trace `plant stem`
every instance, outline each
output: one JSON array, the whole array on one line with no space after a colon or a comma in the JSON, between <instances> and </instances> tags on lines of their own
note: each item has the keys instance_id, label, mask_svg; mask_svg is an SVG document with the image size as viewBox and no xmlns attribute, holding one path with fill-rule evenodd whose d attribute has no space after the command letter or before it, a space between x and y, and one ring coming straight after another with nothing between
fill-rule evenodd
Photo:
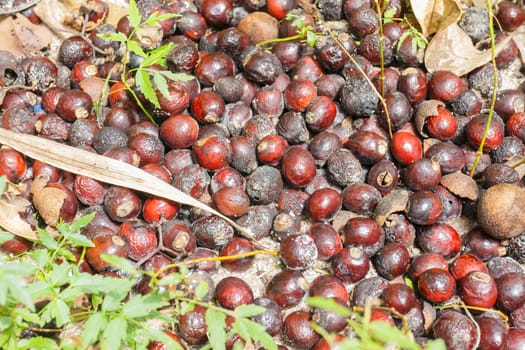
<instances>
[{"instance_id":1,"label":"plant stem","mask_svg":"<svg viewBox=\"0 0 525 350\"><path fill-rule=\"evenodd\" d=\"M376 88L366 73L354 58L348 51L337 37L332 31L328 31L329 35L340 48L343 52L350 60L355 66L359 72L360 72L371 88L374 94L378 97L381 104L385 113L386 119L387 121L388 131L390 139L393 137L390 115L385 100L381 94Z\"/></svg>"},{"instance_id":2,"label":"plant stem","mask_svg":"<svg viewBox=\"0 0 525 350\"><path fill-rule=\"evenodd\" d=\"M493 116L495 103L496 101L497 89L499 81L497 66L496 67L495 37L493 25L493 18L494 16L492 8L492 0L487 0L487 5L489 21L489 32L491 47L491 63L493 70L493 90L491 98L490 106L488 115L483 136L476 154L476 157L470 170L469 176L473 177L476 169L480 161L482 155L485 142L489 131Z\"/></svg>"},{"instance_id":3,"label":"plant stem","mask_svg":"<svg viewBox=\"0 0 525 350\"><path fill-rule=\"evenodd\" d=\"M157 277L162 273L170 269L176 268L182 265L191 265L196 264L201 262L218 261L232 260L259 255L265 255L276 256L280 253L278 251L254 250L254 251L233 255L227 256L209 257L199 258L167 265L162 268L154 274Z\"/></svg>"},{"instance_id":4,"label":"plant stem","mask_svg":"<svg viewBox=\"0 0 525 350\"><path fill-rule=\"evenodd\" d=\"M302 34L298 34L291 36L287 37L270 39L262 41L256 44L257 47L261 47L266 45L274 43L291 41L296 40L302 39L305 36Z\"/></svg>"}]
</instances>

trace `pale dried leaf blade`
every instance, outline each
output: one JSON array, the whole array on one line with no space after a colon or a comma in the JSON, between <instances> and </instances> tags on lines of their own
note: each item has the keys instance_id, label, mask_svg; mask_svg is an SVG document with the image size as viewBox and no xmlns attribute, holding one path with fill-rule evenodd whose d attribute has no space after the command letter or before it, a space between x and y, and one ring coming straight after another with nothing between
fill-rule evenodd
<instances>
[{"instance_id":1,"label":"pale dried leaf blade","mask_svg":"<svg viewBox=\"0 0 525 350\"><path fill-rule=\"evenodd\" d=\"M152 175L132 165L87 151L35 136L19 133L6 129L0 128L0 144L6 145L22 153L31 158L39 160L69 172L90 177L99 181L118 186L124 187L167 199L204 210L225 220L242 234L252 239L251 233L214 209Z\"/></svg>"},{"instance_id":2,"label":"pale dried leaf blade","mask_svg":"<svg viewBox=\"0 0 525 350\"><path fill-rule=\"evenodd\" d=\"M409 194L407 190L395 190L380 199L374 210L374 218L378 224L382 226L389 215L396 212L400 212L405 210L407 206Z\"/></svg>"},{"instance_id":3,"label":"pale dried leaf blade","mask_svg":"<svg viewBox=\"0 0 525 350\"><path fill-rule=\"evenodd\" d=\"M469 199L473 201L477 200L479 193L478 187L474 179L467 175L463 173L459 172L448 174L442 176L440 183L452 193L460 197Z\"/></svg>"},{"instance_id":4,"label":"pale dried leaf blade","mask_svg":"<svg viewBox=\"0 0 525 350\"><path fill-rule=\"evenodd\" d=\"M29 201L19 198L17 198L10 200L3 197L0 200L0 227L6 231L30 240L38 240L39 238L36 232L32 229L31 225L20 217L20 212L24 212L27 207L31 205Z\"/></svg>"},{"instance_id":5,"label":"pale dried leaf blade","mask_svg":"<svg viewBox=\"0 0 525 350\"><path fill-rule=\"evenodd\" d=\"M411 0L410 3L414 14L420 26L422 32L425 37L436 32L439 30L444 28L451 24L458 22L461 17L461 8L458 0Z\"/></svg>"},{"instance_id":6,"label":"pale dried leaf blade","mask_svg":"<svg viewBox=\"0 0 525 350\"><path fill-rule=\"evenodd\" d=\"M491 50L480 51L475 48L469 36L456 24L452 24L446 28L439 31L429 43L425 52L425 65L428 71L431 73L437 70L449 70L460 76L464 75L489 62L492 56ZM497 55L501 50L512 38L510 35L495 47Z\"/></svg>"}]
</instances>

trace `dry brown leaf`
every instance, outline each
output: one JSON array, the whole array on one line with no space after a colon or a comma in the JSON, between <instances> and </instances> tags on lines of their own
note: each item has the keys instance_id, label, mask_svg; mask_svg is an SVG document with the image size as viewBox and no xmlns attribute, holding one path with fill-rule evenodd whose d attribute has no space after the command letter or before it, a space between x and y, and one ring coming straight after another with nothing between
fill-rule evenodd
<instances>
[{"instance_id":1,"label":"dry brown leaf","mask_svg":"<svg viewBox=\"0 0 525 350\"><path fill-rule=\"evenodd\" d=\"M477 200L479 193L478 187L475 181L469 176L463 173L458 172L447 174L442 176L440 183L452 193L460 197L469 199L473 201Z\"/></svg>"},{"instance_id":2,"label":"dry brown leaf","mask_svg":"<svg viewBox=\"0 0 525 350\"><path fill-rule=\"evenodd\" d=\"M25 221L20 217L20 213L25 211L27 207L31 205L30 202L22 198L17 197L13 198L8 198L5 196L0 197L0 225L3 229L16 235L31 240L37 240L38 236L29 223Z\"/></svg>"},{"instance_id":3,"label":"dry brown leaf","mask_svg":"<svg viewBox=\"0 0 525 350\"><path fill-rule=\"evenodd\" d=\"M40 18L56 35L62 38L66 38L73 35L76 35L80 32L65 24L78 14L78 10L83 2L82 0L41 0L34 8L35 12ZM127 9L111 1L107 1L109 11L105 23L109 23L115 26L117 25L118 20L127 14Z\"/></svg>"},{"instance_id":4,"label":"dry brown leaf","mask_svg":"<svg viewBox=\"0 0 525 350\"><path fill-rule=\"evenodd\" d=\"M408 202L409 193L405 190L399 189L401 190L395 190L387 195L380 199L374 210L374 214L373 216L377 223L382 226L389 215L396 212L400 212L405 210Z\"/></svg>"},{"instance_id":5,"label":"dry brown leaf","mask_svg":"<svg viewBox=\"0 0 525 350\"><path fill-rule=\"evenodd\" d=\"M31 56L38 53L43 49L49 47L53 39L53 35L47 27L40 25L36 25L30 22L26 17L16 13L15 17L9 16L5 17L0 23L0 32L3 33L2 39L0 42L0 50L5 50L10 52L17 58L25 56Z\"/></svg>"},{"instance_id":6,"label":"dry brown leaf","mask_svg":"<svg viewBox=\"0 0 525 350\"><path fill-rule=\"evenodd\" d=\"M491 50L486 50L480 51L475 48L469 36L456 24L451 24L446 28L439 31L429 43L425 52L425 65L428 71L431 73L437 70L448 70L453 72L460 76L464 75L481 66L487 63L491 60ZM495 47L497 55L501 50L514 36L510 35Z\"/></svg>"},{"instance_id":7,"label":"dry brown leaf","mask_svg":"<svg viewBox=\"0 0 525 350\"><path fill-rule=\"evenodd\" d=\"M459 0L411 0L410 2L412 10L420 26L422 34L425 36L435 33L451 24L458 22L461 17L461 9Z\"/></svg>"},{"instance_id":8,"label":"dry brown leaf","mask_svg":"<svg viewBox=\"0 0 525 350\"><path fill-rule=\"evenodd\" d=\"M32 183L30 188L30 192L32 195L33 203L42 218L43 218L47 225L54 227L59 222L60 216L60 211L67 195L61 190L57 188L47 187L46 186L49 181L49 175L40 175L35 178Z\"/></svg>"},{"instance_id":9,"label":"dry brown leaf","mask_svg":"<svg viewBox=\"0 0 525 350\"><path fill-rule=\"evenodd\" d=\"M204 210L225 220L231 225L242 235L254 241L254 244L262 248L266 248L254 239L252 233L229 218L187 194L179 190L156 177L132 165L87 151L39 137L15 132L7 129L0 128L0 143L17 150L28 157L42 161L65 171L90 177L96 180L110 184L127 188L163 198Z\"/></svg>"}]
</instances>

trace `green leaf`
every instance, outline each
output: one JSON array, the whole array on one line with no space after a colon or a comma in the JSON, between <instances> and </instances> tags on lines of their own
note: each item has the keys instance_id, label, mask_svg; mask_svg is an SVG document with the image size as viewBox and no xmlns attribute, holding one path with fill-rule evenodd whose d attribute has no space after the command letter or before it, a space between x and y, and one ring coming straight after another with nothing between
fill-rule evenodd
<instances>
[{"instance_id":1,"label":"green leaf","mask_svg":"<svg viewBox=\"0 0 525 350\"><path fill-rule=\"evenodd\" d=\"M36 229L40 238L41 243L48 249L52 250L56 250L58 248L58 244L56 240L45 230L39 227L36 228Z\"/></svg>"},{"instance_id":2,"label":"green leaf","mask_svg":"<svg viewBox=\"0 0 525 350\"><path fill-rule=\"evenodd\" d=\"M29 276L35 273L38 267L33 264L28 263L19 261L12 261L0 265L0 271L1 271L7 274L11 274L20 277Z\"/></svg>"},{"instance_id":3,"label":"green leaf","mask_svg":"<svg viewBox=\"0 0 525 350\"><path fill-rule=\"evenodd\" d=\"M68 305L64 301L60 299L54 299L47 304L44 308L42 314L42 323L48 323L54 319L56 323L57 327L61 327L66 324L70 322L70 309Z\"/></svg>"},{"instance_id":4,"label":"green leaf","mask_svg":"<svg viewBox=\"0 0 525 350\"><path fill-rule=\"evenodd\" d=\"M410 287L410 288L414 290L414 286L413 282L410 278L406 277L404 279L405 284Z\"/></svg>"},{"instance_id":5,"label":"green leaf","mask_svg":"<svg viewBox=\"0 0 525 350\"><path fill-rule=\"evenodd\" d=\"M150 51L145 59L141 62L140 67L144 68L153 65L160 65L164 67L166 66L165 58L173 48L175 46L171 43L166 45L163 45L155 49Z\"/></svg>"},{"instance_id":6,"label":"green leaf","mask_svg":"<svg viewBox=\"0 0 525 350\"><path fill-rule=\"evenodd\" d=\"M239 306L234 310L236 317L244 317L246 318L255 316L260 314L266 311L265 307L253 304L244 304Z\"/></svg>"},{"instance_id":7,"label":"green leaf","mask_svg":"<svg viewBox=\"0 0 525 350\"><path fill-rule=\"evenodd\" d=\"M132 318L138 318L145 317L149 315L151 311L169 305L163 298L161 294L157 293L151 293L145 296L138 294L132 297L124 306L122 311L123 315Z\"/></svg>"},{"instance_id":8,"label":"green leaf","mask_svg":"<svg viewBox=\"0 0 525 350\"><path fill-rule=\"evenodd\" d=\"M135 28L139 27L142 20L142 17L135 1L136 0L130 0L129 2L128 13L128 17L130 24L133 28Z\"/></svg>"},{"instance_id":9,"label":"green leaf","mask_svg":"<svg viewBox=\"0 0 525 350\"><path fill-rule=\"evenodd\" d=\"M167 82L166 81L165 77L160 74L156 72L153 72L153 80L157 88L161 94L165 97L169 99L171 99L171 98Z\"/></svg>"},{"instance_id":10,"label":"green leaf","mask_svg":"<svg viewBox=\"0 0 525 350\"><path fill-rule=\"evenodd\" d=\"M418 350L419 346L413 339L399 329L395 327L390 325L383 321L372 321L369 326L370 331L375 338L380 340L386 343L396 344L401 348L411 350Z\"/></svg>"},{"instance_id":11,"label":"green leaf","mask_svg":"<svg viewBox=\"0 0 525 350\"><path fill-rule=\"evenodd\" d=\"M309 31L306 33L307 39L306 38L307 42L311 47L314 47L315 45L316 39L317 41L317 35L313 32Z\"/></svg>"},{"instance_id":12,"label":"green leaf","mask_svg":"<svg viewBox=\"0 0 525 350\"><path fill-rule=\"evenodd\" d=\"M385 24L393 21L396 11L392 8L387 8L383 13L383 23L385 23Z\"/></svg>"},{"instance_id":13,"label":"green leaf","mask_svg":"<svg viewBox=\"0 0 525 350\"><path fill-rule=\"evenodd\" d=\"M140 47L139 43L135 41L129 41L128 40L127 45L128 50L137 55L141 57L146 57L147 55L144 50Z\"/></svg>"},{"instance_id":14,"label":"green leaf","mask_svg":"<svg viewBox=\"0 0 525 350\"><path fill-rule=\"evenodd\" d=\"M82 333L81 338L83 343L85 347L95 342L99 338L99 334L104 330L107 324L107 320L106 316L102 313L98 312L91 315L84 324Z\"/></svg>"},{"instance_id":15,"label":"green leaf","mask_svg":"<svg viewBox=\"0 0 525 350\"><path fill-rule=\"evenodd\" d=\"M183 302L180 305L180 314L185 314L189 312L193 311L193 310L195 306L193 303Z\"/></svg>"},{"instance_id":16,"label":"green leaf","mask_svg":"<svg viewBox=\"0 0 525 350\"><path fill-rule=\"evenodd\" d=\"M226 348L225 344L227 339L225 330L226 324L225 322L226 316L223 312L220 312L214 309L209 308L206 312L205 317L207 328L208 337L210 342L214 346L214 350L225 350Z\"/></svg>"},{"instance_id":17,"label":"green leaf","mask_svg":"<svg viewBox=\"0 0 525 350\"><path fill-rule=\"evenodd\" d=\"M88 214L81 217L77 219L72 223L70 225L70 231L73 232L78 232L92 221L96 214L95 212Z\"/></svg>"},{"instance_id":18,"label":"green leaf","mask_svg":"<svg viewBox=\"0 0 525 350\"><path fill-rule=\"evenodd\" d=\"M14 275L9 274L5 274L3 280L8 286L9 291L13 298L27 306L30 310L34 311L34 305L30 295L26 288L26 281L22 277Z\"/></svg>"},{"instance_id":19,"label":"green leaf","mask_svg":"<svg viewBox=\"0 0 525 350\"><path fill-rule=\"evenodd\" d=\"M165 71L157 71L158 74L160 74L173 81L190 81L194 79L195 79L195 77L186 73L172 73L174 72L163 70Z\"/></svg>"},{"instance_id":20,"label":"green leaf","mask_svg":"<svg viewBox=\"0 0 525 350\"><path fill-rule=\"evenodd\" d=\"M145 98L151 102L156 108L160 108L160 104L158 100L157 96L152 86L151 79L149 75L146 71L142 70L138 70L135 76L135 82L140 91L144 94Z\"/></svg>"},{"instance_id":21,"label":"green leaf","mask_svg":"<svg viewBox=\"0 0 525 350\"><path fill-rule=\"evenodd\" d=\"M200 300L202 300L207 294L209 290L209 286L207 281L201 280L196 288L194 293L195 295L195 299Z\"/></svg>"},{"instance_id":22,"label":"green leaf","mask_svg":"<svg viewBox=\"0 0 525 350\"><path fill-rule=\"evenodd\" d=\"M129 291L124 291L112 290L111 292L106 294L102 303L101 307L103 311L113 311L117 310L120 306L122 300L127 296L128 292Z\"/></svg>"},{"instance_id":23,"label":"green leaf","mask_svg":"<svg viewBox=\"0 0 525 350\"><path fill-rule=\"evenodd\" d=\"M145 23L143 24L157 27L161 25L160 24L159 22L165 20L181 16L180 14L165 13L161 14L160 15L158 11L154 11L144 22Z\"/></svg>"},{"instance_id":24,"label":"green leaf","mask_svg":"<svg viewBox=\"0 0 525 350\"><path fill-rule=\"evenodd\" d=\"M107 254L102 254L101 257L104 261L108 263L114 267L120 270L131 273L132 274L136 274L137 270L131 262L126 258L115 255Z\"/></svg>"},{"instance_id":25,"label":"green leaf","mask_svg":"<svg viewBox=\"0 0 525 350\"><path fill-rule=\"evenodd\" d=\"M6 316L0 316L0 330L4 330L10 327L13 323L13 318Z\"/></svg>"},{"instance_id":26,"label":"green leaf","mask_svg":"<svg viewBox=\"0 0 525 350\"><path fill-rule=\"evenodd\" d=\"M115 32L117 33L101 33L97 34L97 37L107 40L109 40L117 42L126 42L128 39L125 34L124 34L120 32Z\"/></svg>"},{"instance_id":27,"label":"green leaf","mask_svg":"<svg viewBox=\"0 0 525 350\"><path fill-rule=\"evenodd\" d=\"M19 349L22 350L30 349L49 350L59 349L58 343L52 339L39 336L28 339L21 339L18 344Z\"/></svg>"},{"instance_id":28,"label":"green leaf","mask_svg":"<svg viewBox=\"0 0 525 350\"><path fill-rule=\"evenodd\" d=\"M0 231L0 244L2 244L14 238L15 236L12 234L8 232L1 230Z\"/></svg>"},{"instance_id":29,"label":"green leaf","mask_svg":"<svg viewBox=\"0 0 525 350\"><path fill-rule=\"evenodd\" d=\"M248 327L250 326L246 324L245 319L239 318L237 318L232 325L233 328L240 337L247 342L251 342L251 336Z\"/></svg>"},{"instance_id":30,"label":"green leaf","mask_svg":"<svg viewBox=\"0 0 525 350\"><path fill-rule=\"evenodd\" d=\"M318 297L311 297L307 299L307 304L313 307L320 308L327 311L332 311L337 313L342 316L347 317L351 317L352 313L349 309L336 302L332 298Z\"/></svg>"},{"instance_id":31,"label":"green leaf","mask_svg":"<svg viewBox=\"0 0 525 350\"><path fill-rule=\"evenodd\" d=\"M74 286L69 286L60 292L60 296L63 300L67 301L71 301L75 299L77 297L81 296L85 294L80 290Z\"/></svg>"},{"instance_id":32,"label":"green leaf","mask_svg":"<svg viewBox=\"0 0 525 350\"><path fill-rule=\"evenodd\" d=\"M17 308L15 313L25 321L27 322L31 322L36 324L40 324L40 319L39 315L27 309L23 308Z\"/></svg>"},{"instance_id":33,"label":"green leaf","mask_svg":"<svg viewBox=\"0 0 525 350\"><path fill-rule=\"evenodd\" d=\"M58 244L56 240L45 230L40 228L41 227L37 227L37 231L42 244L47 248L51 250L55 250L58 248Z\"/></svg>"},{"instance_id":34,"label":"green leaf","mask_svg":"<svg viewBox=\"0 0 525 350\"><path fill-rule=\"evenodd\" d=\"M43 268L48 264L50 260L49 251L46 249L37 249L30 253L33 259L36 263L39 268Z\"/></svg>"},{"instance_id":35,"label":"green leaf","mask_svg":"<svg viewBox=\"0 0 525 350\"><path fill-rule=\"evenodd\" d=\"M61 286L69 282L70 278L69 273L71 269L71 265L69 264L63 263L59 265L57 264L53 264L52 269L49 275L49 282L56 286Z\"/></svg>"},{"instance_id":36,"label":"green leaf","mask_svg":"<svg viewBox=\"0 0 525 350\"><path fill-rule=\"evenodd\" d=\"M60 327L72 321L69 316L70 316L71 312L68 305L62 300L61 299L57 299L55 304L55 318L57 326Z\"/></svg>"},{"instance_id":37,"label":"green leaf","mask_svg":"<svg viewBox=\"0 0 525 350\"><path fill-rule=\"evenodd\" d=\"M115 318L110 320L105 329L102 335L102 349L114 350L115 349L120 349L123 341L126 337L127 333L127 328L128 326L127 321L121 318Z\"/></svg>"},{"instance_id":38,"label":"green leaf","mask_svg":"<svg viewBox=\"0 0 525 350\"><path fill-rule=\"evenodd\" d=\"M246 322L247 327L251 337L257 342L265 349L270 350L277 350L278 348L272 336L267 333L265 327L255 322L248 320L244 319L243 322Z\"/></svg>"},{"instance_id":39,"label":"green leaf","mask_svg":"<svg viewBox=\"0 0 525 350\"><path fill-rule=\"evenodd\" d=\"M95 246L91 240L85 236L81 234L77 233L72 233L68 237L71 242L76 245L82 247L93 247Z\"/></svg>"},{"instance_id":40,"label":"green leaf","mask_svg":"<svg viewBox=\"0 0 525 350\"><path fill-rule=\"evenodd\" d=\"M439 338L437 339L428 340L426 344L426 350L447 350L446 345L443 339Z\"/></svg>"},{"instance_id":41,"label":"green leaf","mask_svg":"<svg viewBox=\"0 0 525 350\"><path fill-rule=\"evenodd\" d=\"M76 279L72 280L72 284L77 288L83 292L92 294L95 293L108 293L112 290L116 289L122 286L121 280L115 281L111 278L104 277L100 275L93 275L86 273L81 273Z\"/></svg>"},{"instance_id":42,"label":"green leaf","mask_svg":"<svg viewBox=\"0 0 525 350\"><path fill-rule=\"evenodd\" d=\"M54 289L52 285L49 281L45 280L41 281L39 281L32 283L27 286L27 290L33 300L38 298L42 298L49 297L54 295Z\"/></svg>"}]
</instances>

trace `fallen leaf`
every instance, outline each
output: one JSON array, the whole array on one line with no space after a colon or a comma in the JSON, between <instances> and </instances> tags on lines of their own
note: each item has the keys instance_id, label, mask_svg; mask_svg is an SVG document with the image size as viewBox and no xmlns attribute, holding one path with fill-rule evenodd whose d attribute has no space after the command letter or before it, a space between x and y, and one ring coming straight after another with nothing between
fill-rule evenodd
<instances>
[{"instance_id":1,"label":"fallen leaf","mask_svg":"<svg viewBox=\"0 0 525 350\"><path fill-rule=\"evenodd\" d=\"M387 218L393 213L398 212L404 211L407 206L409 194L407 190L395 190L380 199L374 210L374 214L373 216L377 223L382 226Z\"/></svg>"},{"instance_id":2,"label":"fallen leaf","mask_svg":"<svg viewBox=\"0 0 525 350\"><path fill-rule=\"evenodd\" d=\"M20 213L23 213L31 204L30 202L20 197L10 198L10 199L5 196L0 197L0 225L3 229L16 235L31 240L37 240L38 236L29 223L21 218Z\"/></svg>"},{"instance_id":3,"label":"fallen leaf","mask_svg":"<svg viewBox=\"0 0 525 350\"><path fill-rule=\"evenodd\" d=\"M63 39L75 35L79 34L79 32L65 23L72 22L72 19L78 16L79 9L83 2L82 0L65 0L61 1L57 0L42 0L34 7L34 11L45 24L58 36ZM108 15L104 23L108 23L114 25L115 27L120 19L127 14L128 9L112 1L107 1L109 9Z\"/></svg>"},{"instance_id":4,"label":"fallen leaf","mask_svg":"<svg viewBox=\"0 0 525 350\"><path fill-rule=\"evenodd\" d=\"M479 193L478 187L475 181L469 176L463 173L458 172L447 174L442 176L440 183L452 193L460 197L469 199L473 201L477 200Z\"/></svg>"},{"instance_id":5,"label":"fallen leaf","mask_svg":"<svg viewBox=\"0 0 525 350\"><path fill-rule=\"evenodd\" d=\"M449 70L460 76L464 75L489 62L492 56L490 49L481 51L475 48L469 36L456 24L451 24L446 28L438 32L429 43L425 52L425 65L428 71L431 73L437 70ZM496 56L513 36L511 34L496 46Z\"/></svg>"},{"instance_id":6,"label":"fallen leaf","mask_svg":"<svg viewBox=\"0 0 525 350\"><path fill-rule=\"evenodd\" d=\"M51 44L54 36L46 26L32 24L27 18L17 13L14 17L10 16L4 18L0 23L0 32L3 33L2 39L0 42L0 50L8 51L14 55L17 58L39 54L41 50L48 48Z\"/></svg>"},{"instance_id":7,"label":"fallen leaf","mask_svg":"<svg viewBox=\"0 0 525 350\"><path fill-rule=\"evenodd\" d=\"M462 14L459 0L411 0L410 2L412 10L420 26L422 34L425 36L435 33L451 24L458 22Z\"/></svg>"},{"instance_id":8,"label":"fallen leaf","mask_svg":"<svg viewBox=\"0 0 525 350\"><path fill-rule=\"evenodd\" d=\"M39 160L71 173L87 176L102 182L131 189L170 200L204 210L223 219L231 225L242 235L252 240L256 246L265 249L264 245L254 239L253 234L248 230L214 209L156 177L132 165L88 151L52 141L41 137L19 133L6 129L0 128L0 143L15 149L28 157Z\"/></svg>"}]
</instances>

